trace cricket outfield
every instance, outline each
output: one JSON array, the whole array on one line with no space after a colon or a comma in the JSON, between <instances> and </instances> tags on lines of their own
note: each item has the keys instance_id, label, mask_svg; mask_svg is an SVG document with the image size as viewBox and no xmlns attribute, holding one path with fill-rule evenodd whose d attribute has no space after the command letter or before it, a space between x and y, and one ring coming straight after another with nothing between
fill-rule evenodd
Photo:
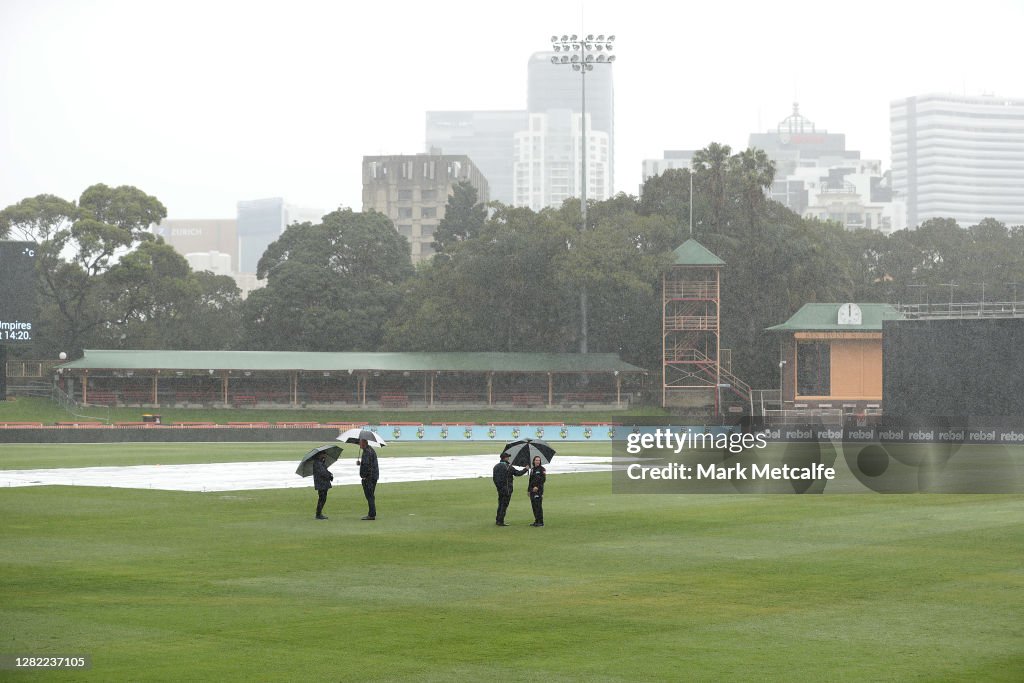
<instances>
[{"instance_id":1,"label":"cricket outfield","mask_svg":"<svg viewBox=\"0 0 1024 683\"><path fill-rule=\"evenodd\" d=\"M89 670L0 672L0 678L71 680L552 680L1020 680L1024 671L1024 495L634 495L613 493L610 472L559 473L559 455L552 464L545 503L547 527L535 530L521 483L511 505L508 529L493 526L495 494L479 444L405 444L381 449L381 474L405 457L486 466L477 477L384 483L378 487L378 521L360 522L365 506L358 485L337 485L328 498L326 523L311 519L315 498L311 487L203 492L52 484L0 487L0 610L1 656L89 656ZM0 444L0 470L206 465L296 461L311 444L117 444L92 447ZM564 444L565 464L577 458L600 464L608 445ZM332 469L353 468L346 451Z\"/></svg>"}]
</instances>

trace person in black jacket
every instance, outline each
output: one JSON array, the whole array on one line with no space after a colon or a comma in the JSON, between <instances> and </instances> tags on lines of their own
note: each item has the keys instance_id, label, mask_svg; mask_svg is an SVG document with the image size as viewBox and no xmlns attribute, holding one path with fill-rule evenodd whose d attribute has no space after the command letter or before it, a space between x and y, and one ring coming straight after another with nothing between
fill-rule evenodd
<instances>
[{"instance_id":1,"label":"person in black jacket","mask_svg":"<svg viewBox=\"0 0 1024 683\"><path fill-rule=\"evenodd\" d=\"M504 521L506 512L513 493L513 477L525 475L529 470L525 468L518 470L508 462L509 453L500 453L500 461L494 466L492 478L497 490L498 502L496 521L496 526L508 526Z\"/></svg>"},{"instance_id":2,"label":"person in black jacket","mask_svg":"<svg viewBox=\"0 0 1024 683\"><path fill-rule=\"evenodd\" d=\"M361 456L357 463L360 468L360 474L364 495L368 504L368 514L360 519L364 520L375 520L376 515L375 498L375 489L379 476L378 460L376 452L368 443L367 439L362 439L358 442L361 449Z\"/></svg>"},{"instance_id":3,"label":"person in black jacket","mask_svg":"<svg viewBox=\"0 0 1024 683\"><path fill-rule=\"evenodd\" d=\"M332 486L333 475L328 469L326 463L326 457L323 452L313 458L313 473L314 487L318 494L318 500L315 518L319 520L329 519L322 514L329 490Z\"/></svg>"},{"instance_id":4,"label":"person in black jacket","mask_svg":"<svg viewBox=\"0 0 1024 683\"><path fill-rule=\"evenodd\" d=\"M528 491L535 519L535 522L531 526L543 528L544 524L542 502L546 477L546 471L542 464L542 460L540 456L534 456L531 469L528 487Z\"/></svg>"}]
</instances>

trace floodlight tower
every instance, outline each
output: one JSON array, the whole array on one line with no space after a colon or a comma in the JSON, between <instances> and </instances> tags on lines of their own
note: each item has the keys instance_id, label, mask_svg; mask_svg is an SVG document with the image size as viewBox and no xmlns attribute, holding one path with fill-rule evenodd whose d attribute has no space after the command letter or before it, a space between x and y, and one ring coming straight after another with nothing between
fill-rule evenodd
<instances>
[{"instance_id":1,"label":"floodlight tower","mask_svg":"<svg viewBox=\"0 0 1024 683\"><path fill-rule=\"evenodd\" d=\"M581 217L581 231L585 232L587 228L587 187L588 181L587 154L586 73L593 70L595 65L611 65L617 57L608 53L612 51L615 39L615 35L589 34L584 38L574 35L551 36L552 50L557 54L550 59L553 65L568 65L581 76L581 167L580 175ZM580 310L581 318L580 353L588 353L587 292L585 287L580 288Z\"/></svg>"}]
</instances>

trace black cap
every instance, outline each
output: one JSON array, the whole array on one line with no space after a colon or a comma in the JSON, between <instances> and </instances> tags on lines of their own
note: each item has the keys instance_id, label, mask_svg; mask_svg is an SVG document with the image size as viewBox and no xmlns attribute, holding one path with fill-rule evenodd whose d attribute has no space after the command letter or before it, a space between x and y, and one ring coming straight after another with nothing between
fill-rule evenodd
<instances>
[{"instance_id":1,"label":"black cap","mask_svg":"<svg viewBox=\"0 0 1024 683\"><path fill-rule=\"evenodd\" d=\"M506 452L503 452L499 454L499 459L510 457L510 454Z\"/></svg>"}]
</instances>

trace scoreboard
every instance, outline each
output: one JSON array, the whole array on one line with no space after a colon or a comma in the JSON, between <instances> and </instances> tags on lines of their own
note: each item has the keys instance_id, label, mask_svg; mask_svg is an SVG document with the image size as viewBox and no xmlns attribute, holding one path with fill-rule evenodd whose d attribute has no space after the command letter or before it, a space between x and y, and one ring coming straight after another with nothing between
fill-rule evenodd
<instances>
[{"instance_id":1,"label":"scoreboard","mask_svg":"<svg viewBox=\"0 0 1024 683\"><path fill-rule=\"evenodd\" d=\"M35 242L9 241L0 241L0 345L31 343L35 338L37 329L36 282L35 265L38 246Z\"/></svg>"}]
</instances>

